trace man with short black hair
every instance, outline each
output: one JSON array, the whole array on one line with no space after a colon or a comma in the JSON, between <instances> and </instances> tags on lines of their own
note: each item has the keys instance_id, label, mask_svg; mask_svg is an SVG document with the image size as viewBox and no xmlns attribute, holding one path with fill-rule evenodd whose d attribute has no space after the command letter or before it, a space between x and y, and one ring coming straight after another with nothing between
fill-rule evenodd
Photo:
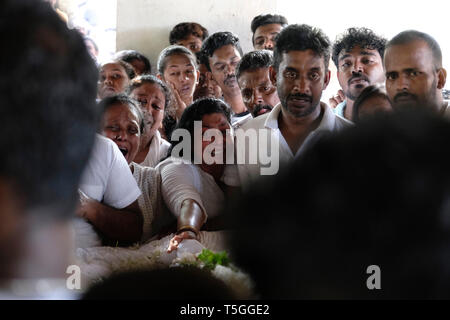
<instances>
[{"instance_id":1,"label":"man with short black hair","mask_svg":"<svg viewBox=\"0 0 450 320\"><path fill-rule=\"evenodd\" d=\"M235 129L247 121L252 118L243 101L239 87L236 79L235 70L243 54L241 47L239 43L239 38L231 32L217 32L206 39L203 44L200 57L207 68L212 77L221 88L225 102L231 107L232 111L231 124Z\"/></svg>"},{"instance_id":2,"label":"man with short black hair","mask_svg":"<svg viewBox=\"0 0 450 320\"><path fill-rule=\"evenodd\" d=\"M203 41L209 36L208 30L201 25L197 23L193 22L184 22L178 24L174 26L170 33L169 37L169 41L171 45L177 44L185 47L195 53L199 52L201 49Z\"/></svg>"},{"instance_id":3,"label":"man with short black hair","mask_svg":"<svg viewBox=\"0 0 450 320\"><path fill-rule=\"evenodd\" d=\"M384 63L386 75L386 89L394 109L399 109L404 106L427 107L440 114L450 117L450 109L447 101L444 101L442 91L446 82L447 71L442 67L442 53L439 45L436 40L428 34L413 30L409 30L400 33L388 42L384 58Z\"/></svg>"},{"instance_id":4,"label":"man with short black hair","mask_svg":"<svg viewBox=\"0 0 450 320\"><path fill-rule=\"evenodd\" d=\"M274 50L274 62L270 70L271 81L276 85L279 98L281 102L270 112L251 120L243 126L243 131L257 131L261 136L261 131L265 131L270 138L266 144L264 140L258 143L259 148L258 153L259 159L256 165L248 163L238 165L241 181L244 185L262 175L261 167L266 167L260 154L268 155L274 141L278 141L279 168L283 168L297 157L323 133L332 132L349 126L350 122L334 114L332 109L321 101L322 91L325 90L330 80L330 72L328 68L331 43L327 36L319 29L304 24L302 25L291 25L282 30L279 35ZM237 156L243 159L249 158L252 149L237 146Z\"/></svg>"},{"instance_id":5,"label":"man with short black hair","mask_svg":"<svg viewBox=\"0 0 450 320\"><path fill-rule=\"evenodd\" d=\"M265 50L257 50L245 54L239 63L236 71L236 75L245 105L254 118L272 110L274 106L280 102L275 86L271 82L269 70L273 63L273 55L271 51Z\"/></svg>"},{"instance_id":6,"label":"man with short black hair","mask_svg":"<svg viewBox=\"0 0 450 320\"><path fill-rule=\"evenodd\" d=\"M211 74L208 70L205 64L203 59L201 59L201 51L196 53L197 59L198 69L199 73L198 84L196 87L194 94L194 100L205 97L212 97L222 99L222 91L215 80L213 80Z\"/></svg>"},{"instance_id":7,"label":"man with short black hair","mask_svg":"<svg viewBox=\"0 0 450 320\"><path fill-rule=\"evenodd\" d=\"M275 43L275 39L282 29L286 27L288 23L287 19L283 16L279 15L265 14L267 15L259 15L255 17L252 21L251 25L252 37L252 41L253 47L257 50L267 49L268 50L273 50Z\"/></svg>"},{"instance_id":8,"label":"man with short black hair","mask_svg":"<svg viewBox=\"0 0 450 320\"><path fill-rule=\"evenodd\" d=\"M333 45L332 54L333 61L336 66L338 80L344 94L344 99L338 104L334 110L336 114L352 121L353 105L356 99L364 88L370 85L379 84L385 82L382 60L387 40L377 35L371 30L367 28L349 28L346 32L339 36Z\"/></svg>"}]
</instances>

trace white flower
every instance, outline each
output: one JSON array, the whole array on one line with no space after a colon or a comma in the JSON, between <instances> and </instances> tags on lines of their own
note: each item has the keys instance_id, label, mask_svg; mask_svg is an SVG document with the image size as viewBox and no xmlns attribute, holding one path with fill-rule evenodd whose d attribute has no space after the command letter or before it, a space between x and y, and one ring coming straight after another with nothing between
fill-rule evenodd
<instances>
[{"instance_id":1,"label":"white flower","mask_svg":"<svg viewBox=\"0 0 450 320\"><path fill-rule=\"evenodd\" d=\"M198 262L196 256L190 252L185 251L185 252L178 253L177 258L174 259L170 265L170 267L174 267L182 265L194 265L198 266Z\"/></svg>"},{"instance_id":2,"label":"white flower","mask_svg":"<svg viewBox=\"0 0 450 320\"><path fill-rule=\"evenodd\" d=\"M238 299L250 299L254 298L254 285L252 281L248 275L237 269L234 272L231 268L220 265L216 265L216 266L212 273L215 277L225 282L233 291Z\"/></svg>"}]
</instances>

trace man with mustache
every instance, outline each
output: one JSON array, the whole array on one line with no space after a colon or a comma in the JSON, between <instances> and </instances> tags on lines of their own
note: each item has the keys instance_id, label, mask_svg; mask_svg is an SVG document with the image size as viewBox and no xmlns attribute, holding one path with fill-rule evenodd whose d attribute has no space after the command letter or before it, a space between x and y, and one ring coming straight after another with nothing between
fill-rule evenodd
<instances>
[{"instance_id":1,"label":"man with mustache","mask_svg":"<svg viewBox=\"0 0 450 320\"><path fill-rule=\"evenodd\" d=\"M254 118L272 110L274 106L280 102L275 86L272 83L270 79L269 69L273 62L273 55L271 51L265 50L259 50L250 52L244 55L237 68L236 73L243 100L247 108L251 113Z\"/></svg>"},{"instance_id":2,"label":"man with mustache","mask_svg":"<svg viewBox=\"0 0 450 320\"><path fill-rule=\"evenodd\" d=\"M215 98L222 99L222 91L215 80L213 80L210 73L209 74L206 65L202 62L201 55L201 51L196 53L199 74L199 82L194 93L194 100L196 100L205 97Z\"/></svg>"},{"instance_id":3,"label":"man with mustache","mask_svg":"<svg viewBox=\"0 0 450 320\"><path fill-rule=\"evenodd\" d=\"M270 112L251 120L243 126L243 131L257 131L259 139L258 144L258 164L251 164L249 160L246 164L237 163L241 180L244 185L264 174L261 168L266 167L267 160L263 157L278 151L279 168L282 168L295 159L307 148L313 144L323 133L332 132L351 125L349 121L334 114L333 109L320 101L323 89L325 90L330 80L330 72L328 68L331 44L329 39L320 29L305 25L291 25L280 31L274 50L274 61L270 69L271 82L276 86L280 102ZM237 141L237 159L251 159L254 149L240 147L238 137L240 133L236 131ZM268 142L264 141L263 130L267 134ZM274 150L273 145L278 145L278 150ZM245 158L241 156L245 152Z\"/></svg>"},{"instance_id":4,"label":"man with mustache","mask_svg":"<svg viewBox=\"0 0 450 320\"><path fill-rule=\"evenodd\" d=\"M444 101L442 91L446 82L446 71L442 66L442 53L439 45L434 38L427 34L413 30L409 30L400 33L388 42L384 58L384 63L386 75L386 89L394 109L400 109L405 106L422 107L426 107L447 117L450 117L450 109L447 101Z\"/></svg>"},{"instance_id":5,"label":"man with mustache","mask_svg":"<svg viewBox=\"0 0 450 320\"><path fill-rule=\"evenodd\" d=\"M332 53L332 59L336 66L338 80L345 97L342 102L338 96L329 100L338 99L339 103L334 110L336 114L352 121L353 105L356 99L364 88L370 85L383 83L385 81L382 60L387 40L373 33L372 30L365 28L349 28L345 33L338 37L333 46ZM333 100L329 102L333 105Z\"/></svg>"},{"instance_id":6,"label":"man with mustache","mask_svg":"<svg viewBox=\"0 0 450 320\"><path fill-rule=\"evenodd\" d=\"M236 75L245 105L254 118L272 110L280 101L277 93L277 89L272 83L270 79L269 69L273 62L273 55L271 51L265 50L259 50L247 53L243 56L236 70Z\"/></svg>"},{"instance_id":7,"label":"man with mustache","mask_svg":"<svg viewBox=\"0 0 450 320\"><path fill-rule=\"evenodd\" d=\"M225 102L231 107L232 111L231 124L235 129L252 118L243 101L239 87L236 79L235 72L237 66L243 54L238 37L230 32L218 32L213 34L204 41L200 56L201 62L205 64L208 71L207 75L217 82L222 91Z\"/></svg>"}]
</instances>

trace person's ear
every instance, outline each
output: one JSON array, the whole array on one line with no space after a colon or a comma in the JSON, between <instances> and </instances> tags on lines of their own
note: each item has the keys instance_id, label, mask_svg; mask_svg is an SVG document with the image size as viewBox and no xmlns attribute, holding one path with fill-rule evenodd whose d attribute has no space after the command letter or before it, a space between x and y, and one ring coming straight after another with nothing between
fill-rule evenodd
<instances>
[{"instance_id":1,"label":"person's ear","mask_svg":"<svg viewBox=\"0 0 450 320\"><path fill-rule=\"evenodd\" d=\"M446 71L444 68L440 68L438 71L438 79L437 88L439 89L443 89L445 85L446 81L447 72Z\"/></svg>"},{"instance_id":2,"label":"person's ear","mask_svg":"<svg viewBox=\"0 0 450 320\"><path fill-rule=\"evenodd\" d=\"M276 87L277 79L277 70L272 66L270 66L269 69L269 73L270 79L273 85Z\"/></svg>"},{"instance_id":3,"label":"person's ear","mask_svg":"<svg viewBox=\"0 0 450 320\"><path fill-rule=\"evenodd\" d=\"M323 89L321 90L325 90L327 87L330 81L331 77L331 71L329 70L327 70L325 74L324 84L323 85Z\"/></svg>"},{"instance_id":4,"label":"person's ear","mask_svg":"<svg viewBox=\"0 0 450 320\"><path fill-rule=\"evenodd\" d=\"M164 80L161 74L159 73L155 76L162 81L164 81Z\"/></svg>"},{"instance_id":5,"label":"person's ear","mask_svg":"<svg viewBox=\"0 0 450 320\"><path fill-rule=\"evenodd\" d=\"M196 79L197 79L196 82L196 87L199 83L200 75L200 71L198 70L196 70L196 76L197 74Z\"/></svg>"}]
</instances>

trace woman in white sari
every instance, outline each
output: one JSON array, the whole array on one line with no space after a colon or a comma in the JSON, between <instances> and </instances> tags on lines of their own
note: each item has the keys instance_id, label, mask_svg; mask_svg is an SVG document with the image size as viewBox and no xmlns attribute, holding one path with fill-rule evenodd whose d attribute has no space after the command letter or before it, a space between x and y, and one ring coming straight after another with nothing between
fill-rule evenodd
<instances>
[{"instance_id":1,"label":"woman in white sari","mask_svg":"<svg viewBox=\"0 0 450 320\"><path fill-rule=\"evenodd\" d=\"M145 130L142 112L135 101L126 95L117 95L102 100L101 105L104 111L101 127L101 133L115 142L124 156L142 193L137 200L142 213L143 227L141 240L138 245L125 248L121 247L101 246L85 248L79 248L76 253L77 264L82 269L82 287L86 288L100 279L104 278L111 274L126 271L140 269L149 270L153 268L167 267L175 263L179 259L192 258L205 247L214 251L220 251L225 249L225 238L222 232L210 232L200 231L195 238L198 242L194 240L186 240L178 246L178 250L168 253L167 249L171 238L175 237L176 218L165 206L162 200L161 191L161 176L157 169L136 164L133 160L139 151L140 133ZM212 217L215 212L211 211Z\"/></svg>"},{"instance_id":2,"label":"woman in white sari","mask_svg":"<svg viewBox=\"0 0 450 320\"><path fill-rule=\"evenodd\" d=\"M227 198L232 191L236 191L240 183L235 164L226 164L227 151L233 151L233 141L230 120L229 106L221 100L213 98L204 98L196 101L185 110L172 136L188 132L189 136L173 142L171 157L160 163L156 169L161 173L162 184L161 189L162 196L167 206L177 219L177 231L168 248L169 252L176 250L179 244L185 239L199 239L200 230L222 230L226 229L221 211ZM190 149L181 149L186 143L190 145ZM205 138L211 134L210 139ZM177 154L182 150L183 154Z\"/></svg>"},{"instance_id":3,"label":"woman in white sari","mask_svg":"<svg viewBox=\"0 0 450 320\"><path fill-rule=\"evenodd\" d=\"M142 166L134 162L136 156L140 150L141 137L141 133L146 131L143 113L137 105L137 102L125 95L117 95L102 100L101 105L104 111L101 132L105 137L109 138L115 142L124 156L142 193L138 200L139 206L142 212L143 224L143 229L141 242L147 241L158 234L161 229L170 225L173 219L164 208L161 200L160 193L161 180L160 175L154 168L146 166Z\"/></svg>"}]
</instances>

